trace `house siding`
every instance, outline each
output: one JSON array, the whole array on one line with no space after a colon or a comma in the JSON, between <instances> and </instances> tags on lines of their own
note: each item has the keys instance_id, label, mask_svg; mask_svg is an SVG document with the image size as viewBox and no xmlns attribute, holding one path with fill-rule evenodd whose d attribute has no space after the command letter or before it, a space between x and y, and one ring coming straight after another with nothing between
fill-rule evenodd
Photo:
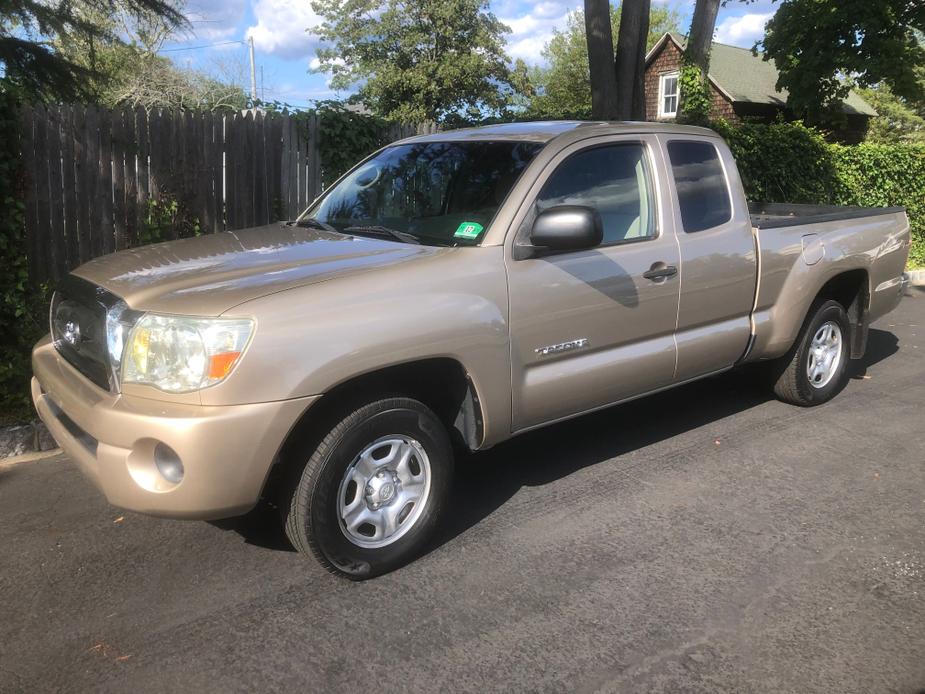
<instances>
[{"instance_id":1,"label":"house siding","mask_svg":"<svg viewBox=\"0 0 925 694\"><path fill-rule=\"evenodd\" d=\"M650 121L667 120L674 120L673 118L667 119L659 119L658 114L659 86L660 76L668 73L680 71L682 52L670 38L664 44L648 65L645 74L646 112L646 119ZM711 110L711 117L715 119L721 117L730 122L739 122L732 103L711 83L710 87L712 103Z\"/></svg>"}]
</instances>

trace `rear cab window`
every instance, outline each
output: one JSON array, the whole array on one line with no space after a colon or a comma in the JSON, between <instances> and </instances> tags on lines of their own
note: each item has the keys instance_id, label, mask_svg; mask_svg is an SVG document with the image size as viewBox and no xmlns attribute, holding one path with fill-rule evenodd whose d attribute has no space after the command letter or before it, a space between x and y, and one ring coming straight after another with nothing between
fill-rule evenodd
<instances>
[{"instance_id":1,"label":"rear cab window","mask_svg":"<svg viewBox=\"0 0 925 694\"><path fill-rule=\"evenodd\" d=\"M731 201L727 179L716 147L711 143L703 141L671 140L666 144L678 199L683 230L688 233L694 233L717 227L730 221L732 217Z\"/></svg>"}]
</instances>

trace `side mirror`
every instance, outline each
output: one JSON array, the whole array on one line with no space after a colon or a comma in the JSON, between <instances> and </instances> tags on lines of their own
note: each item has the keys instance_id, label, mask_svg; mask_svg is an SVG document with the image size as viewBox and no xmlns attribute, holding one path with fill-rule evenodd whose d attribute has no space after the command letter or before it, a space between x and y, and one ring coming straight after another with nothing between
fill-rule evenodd
<instances>
[{"instance_id":1,"label":"side mirror","mask_svg":"<svg viewBox=\"0 0 925 694\"><path fill-rule=\"evenodd\" d=\"M603 239L603 227L600 214L592 207L564 205L550 208L539 214L534 223L529 242L538 250L560 251L589 249L600 245Z\"/></svg>"}]
</instances>

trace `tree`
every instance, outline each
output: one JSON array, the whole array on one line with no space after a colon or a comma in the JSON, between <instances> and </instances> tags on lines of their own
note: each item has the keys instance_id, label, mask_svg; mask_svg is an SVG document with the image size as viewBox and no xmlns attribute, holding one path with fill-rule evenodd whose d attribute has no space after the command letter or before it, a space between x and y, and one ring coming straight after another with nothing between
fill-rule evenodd
<instances>
[{"instance_id":1,"label":"tree","mask_svg":"<svg viewBox=\"0 0 925 694\"><path fill-rule=\"evenodd\" d=\"M700 123L708 120L710 108L709 64L716 21L721 0L697 0L695 6L687 44L684 52L680 83L679 122Z\"/></svg>"},{"instance_id":2,"label":"tree","mask_svg":"<svg viewBox=\"0 0 925 694\"><path fill-rule=\"evenodd\" d=\"M646 115L644 78L646 45L642 39L649 34L650 0L623 0L615 66L618 101L617 117L622 120L645 120Z\"/></svg>"},{"instance_id":3,"label":"tree","mask_svg":"<svg viewBox=\"0 0 925 694\"><path fill-rule=\"evenodd\" d=\"M617 95L617 87L614 77L614 49L609 0L585 0L584 5L585 26L591 91L591 108L592 118L599 120L609 120L616 119L618 110Z\"/></svg>"},{"instance_id":4,"label":"tree","mask_svg":"<svg viewBox=\"0 0 925 694\"><path fill-rule=\"evenodd\" d=\"M344 89L360 84L357 98L378 115L407 122L439 121L464 111L472 117L501 112L510 105L515 95L528 87L527 68L521 60L512 66L504 50L504 35L511 31L488 10L488 0L315 0L311 6L323 20L321 26L311 30L326 44L316 52L320 64L316 71L330 73L332 89Z\"/></svg>"},{"instance_id":5,"label":"tree","mask_svg":"<svg viewBox=\"0 0 925 694\"><path fill-rule=\"evenodd\" d=\"M589 62L584 13L580 10L569 14L564 29L556 31L542 53L548 66L532 69L530 79L535 94L530 100L527 110L529 116L539 118L571 118L586 119L592 117L592 105ZM678 13L661 5L651 8L645 50L651 49L666 31L678 31ZM621 23L620 6L610 6L611 36L618 37Z\"/></svg>"},{"instance_id":6,"label":"tree","mask_svg":"<svg viewBox=\"0 0 925 694\"><path fill-rule=\"evenodd\" d=\"M34 98L54 98L67 99L83 96L89 82L98 76L93 49L97 42L120 41L110 23L97 21L101 18L122 12L138 17L157 18L174 29L187 25L184 16L169 0L71 0L59 2L46 2L42 0L5 0L0 8L0 76L4 89L11 89ZM67 56L55 47L81 42L90 46L89 61L79 62Z\"/></svg>"},{"instance_id":7,"label":"tree","mask_svg":"<svg viewBox=\"0 0 925 694\"><path fill-rule=\"evenodd\" d=\"M83 97L103 106L113 107L123 105L132 106L205 110L238 110L247 108L249 100L244 89L244 66L225 59L216 65L217 77L189 68L182 68L158 52L168 40L175 36L176 28L159 16L149 15L140 16L121 11L108 15L99 14L91 19L101 30L103 38L92 36L77 36L66 41L56 37L51 44L57 54L86 70L90 75L83 84Z\"/></svg>"},{"instance_id":8,"label":"tree","mask_svg":"<svg viewBox=\"0 0 925 694\"><path fill-rule=\"evenodd\" d=\"M919 78L919 71L925 63L925 47L920 37L925 30L925 2L917 0L784 0L767 26L764 39L759 45L763 47L765 59L774 59L779 73L778 88L789 91L789 104L793 109L810 117L824 117L831 108L846 97L853 86L870 87L883 83L895 96L921 101L925 86Z\"/></svg>"},{"instance_id":9,"label":"tree","mask_svg":"<svg viewBox=\"0 0 925 694\"><path fill-rule=\"evenodd\" d=\"M925 103L920 102L918 110L906 100L896 96L887 85L881 85L875 88L860 89L859 93L877 112L877 116L871 119L867 137L868 142L910 142L925 143Z\"/></svg>"}]
</instances>

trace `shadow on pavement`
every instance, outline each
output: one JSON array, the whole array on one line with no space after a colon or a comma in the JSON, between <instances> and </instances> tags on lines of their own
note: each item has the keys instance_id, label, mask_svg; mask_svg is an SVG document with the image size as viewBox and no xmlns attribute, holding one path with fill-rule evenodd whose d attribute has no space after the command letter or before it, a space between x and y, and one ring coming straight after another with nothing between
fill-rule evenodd
<instances>
[{"instance_id":1,"label":"shadow on pavement","mask_svg":"<svg viewBox=\"0 0 925 694\"><path fill-rule=\"evenodd\" d=\"M764 403L774 397L759 369L743 368L518 436L485 452L461 455L457 460L455 481L449 505L452 509L426 552L443 545L482 521L503 505L522 487L541 486L566 477L580 470L723 419ZM247 543L275 550L294 551L282 530L279 512L267 504L263 504L243 517L214 522L216 526L237 532ZM898 340L892 333L871 328L866 357L851 364L851 378L862 378L868 368L886 359L898 351Z\"/></svg>"},{"instance_id":2,"label":"shadow on pavement","mask_svg":"<svg viewBox=\"0 0 925 694\"><path fill-rule=\"evenodd\" d=\"M849 362L849 374L851 378L858 379L862 378L866 375L867 369L888 358L899 350L898 338L892 333L882 330L872 328L869 332L867 348L863 359Z\"/></svg>"}]
</instances>

